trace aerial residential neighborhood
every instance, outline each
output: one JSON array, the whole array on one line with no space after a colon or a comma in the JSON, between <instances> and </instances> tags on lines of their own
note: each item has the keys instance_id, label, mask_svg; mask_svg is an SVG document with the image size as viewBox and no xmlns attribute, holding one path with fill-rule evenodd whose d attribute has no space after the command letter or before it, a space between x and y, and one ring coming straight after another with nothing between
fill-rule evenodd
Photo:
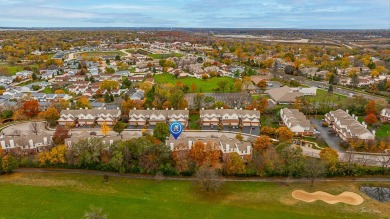
<instances>
[{"instance_id":1,"label":"aerial residential neighborhood","mask_svg":"<svg viewBox=\"0 0 390 219\"><path fill-rule=\"evenodd\" d=\"M0 1L0 207L0 218L84 218L88 219L133 218L388 218L390 214L390 59L389 5L387 1L284 1L280 0L206 1L197 0L179 1L45 1Z\"/></svg>"}]
</instances>

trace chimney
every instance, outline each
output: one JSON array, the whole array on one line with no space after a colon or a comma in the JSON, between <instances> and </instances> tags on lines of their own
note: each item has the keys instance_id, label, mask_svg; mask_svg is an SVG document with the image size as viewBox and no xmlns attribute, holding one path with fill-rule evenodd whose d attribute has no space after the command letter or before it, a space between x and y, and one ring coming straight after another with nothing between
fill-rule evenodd
<instances>
[{"instance_id":1,"label":"chimney","mask_svg":"<svg viewBox=\"0 0 390 219\"><path fill-rule=\"evenodd\" d=\"M135 106L133 109L134 110L136 110Z\"/></svg>"},{"instance_id":2,"label":"chimney","mask_svg":"<svg viewBox=\"0 0 390 219\"><path fill-rule=\"evenodd\" d=\"M201 108L201 110L204 110L204 108Z\"/></svg>"},{"instance_id":3,"label":"chimney","mask_svg":"<svg viewBox=\"0 0 390 219\"><path fill-rule=\"evenodd\" d=\"M247 152L246 150L247 154L249 154L251 153L251 146L249 144L247 147Z\"/></svg>"},{"instance_id":4,"label":"chimney","mask_svg":"<svg viewBox=\"0 0 390 219\"><path fill-rule=\"evenodd\" d=\"M258 109L254 108L254 112L255 111Z\"/></svg>"},{"instance_id":5,"label":"chimney","mask_svg":"<svg viewBox=\"0 0 390 219\"><path fill-rule=\"evenodd\" d=\"M148 112L150 109L151 108L147 108Z\"/></svg>"},{"instance_id":6,"label":"chimney","mask_svg":"<svg viewBox=\"0 0 390 219\"><path fill-rule=\"evenodd\" d=\"M237 109L237 107L233 108L236 109Z\"/></svg>"},{"instance_id":7,"label":"chimney","mask_svg":"<svg viewBox=\"0 0 390 219\"><path fill-rule=\"evenodd\" d=\"M174 108L171 108L171 110L174 110Z\"/></svg>"},{"instance_id":8,"label":"chimney","mask_svg":"<svg viewBox=\"0 0 390 219\"><path fill-rule=\"evenodd\" d=\"M242 108L239 109L242 110Z\"/></svg>"},{"instance_id":9,"label":"chimney","mask_svg":"<svg viewBox=\"0 0 390 219\"><path fill-rule=\"evenodd\" d=\"M66 108L66 110L69 110L69 108Z\"/></svg>"},{"instance_id":10,"label":"chimney","mask_svg":"<svg viewBox=\"0 0 390 219\"><path fill-rule=\"evenodd\" d=\"M174 149L174 143L171 142L170 145L170 150L173 151Z\"/></svg>"},{"instance_id":11,"label":"chimney","mask_svg":"<svg viewBox=\"0 0 390 219\"><path fill-rule=\"evenodd\" d=\"M230 152L230 145L228 144L226 144L226 152Z\"/></svg>"},{"instance_id":12,"label":"chimney","mask_svg":"<svg viewBox=\"0 0 390 219\"><path fill-rule=\"evenodd\" d=\"M185 110L188 110L186 107Z\"/></svg>"},{"instance_id":13,"label":"chimney","mask_svg":"<svg viewBox=\"0 0 390 219\"><path fill-rule=\"evenodd\" d=\"M347 108L346 113L349 114L349 110Z\"/></svg>"},{"instance_id":14,"label":"chimney","mask_svg":"<svg viewBox=\"0 0 390 219\"><path fill-rule=\"evenodd\" d=\"M152 108L152 110L155 110L155 108Z\"/></svg>"},{"instance_id":15,"label":"chimney","mask_svg":"<svg viewBox=\"0 0 390 219\"><path fill-rule=\"evenodd\" d=\"M223 108L224 107L219 108L222 110Z\"/></svg>"},{"instance_id":16,"label":"chimney","mask_svg":"<svg viewBox=\"0 0 390 219\"><path fill-rule=\"evenodd\" d=\"M376 134L376 130L373 130L372 132L375 137Z\"/></svg>"},{"instance_id":17,"label":"chimney","mask_svg":"<svg viewBox=\"0 0 390 219\"><path fill-rule=\"evenodd\" d=\"M218 107L214 108L217 110L218 110Z\"/></svg>"},{"instance_id":18,"label":"chimney","mask_svg":"<svg viewBox=\"0 0 390 219\"><path fill-rule=\"evenodd\" d=\"M190 139L188 142L188 146L190 150L191 149L193 145L193 143Z\"/></svg>"},{"instance_id":19,"label":"chimney","mask_svg":"<svg viewBox=\"0 0 390 219\"><path fill-rule=\"evenodd\" d=\"M82 110L82 108L78 108L81 110Z\"/></svg>"},{"instance_id":20,"label":"chimney","mask_svg":"<svg viewBox=\"0 0 390 219\"><path fill-rule=\"evenodd\" d=\"M352 114L352 118L355 119L355 114Z\"/></svg>"}]
</instances>

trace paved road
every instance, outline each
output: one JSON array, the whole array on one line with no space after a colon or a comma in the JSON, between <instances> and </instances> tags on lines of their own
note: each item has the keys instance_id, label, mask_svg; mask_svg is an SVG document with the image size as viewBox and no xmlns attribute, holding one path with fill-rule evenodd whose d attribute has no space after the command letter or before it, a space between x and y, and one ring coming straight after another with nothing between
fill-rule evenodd
<instances>
[{"instance_id":1,"label":"paved road","mask_svg":"<svg viewBox=\"0 0 390 219\"><path fill-rule=\"evenodd\" d=\"M86 170L64 169L54 169L32 168L19 168L13 172L20 173L57 173L76 174L95 175L100 176L107 175L113 177L129 178L142 179L156 179L155 176L143 174L124 174L109 172L96 171ZM301 178L289 178L285 177L279 178L274 177L274 178L247 177L224 177L221 181L232 182L307 182L309 179ZM373 178L353 177L347 177L343 178L324 178L316 179L316 181L327 182L390 182L390 178L386 177L382 178L377 177ZM193 177L174 177L166 176L162 179L167 180L192 181L196 181L197 179Z\"/></svg>"},{"instance_id":2,"label":"paved road","mask_svg":"<svg viewBox=\"0 0 390 219\"><path fill-rule=\"evenodd\" d=\"M386 101L386 98L370 94L362 93L347 89L338 86L334 86L333 92L336 94L339 94L345 96L350 96L350 94L353 94L355 96L362 96L367 99L374 100L380 99L381 100ZM323 82L306 80L305 81L301 81L302 84L309 86L313 86L318 87L323 90L328 90L328 86L329 86L327 82Z\"/></svg>"},{"instance_id":3,"label":"paved road","mask_svg":"<svg viewBox=\"0 0 390 219\"><path fill-rule=\"evenodd\" d=\"M343 152L346 151L342 149L339 145L341 138L334 134L331 134L328 129L327 127L323 127L321 123L322 123L321 121L314 119L310 119L311 123L314 125L316 130L320 132L319 134L323 140L325 140L329 147L333 148L334 149L339 152Z\"/></svg>"},{"instance_id":4,"label":"paved road","mask_svg":"<svg viewBox=\"0 0 390 219\"><path fill-rule=\"evenodd\" d=\"M366 166L379 166L377 167L385 166L389 167L390 165L390 154L388 155L379 155L361 154L342 152L338 152L339 156L339 161L346 162L350 161L354 163L360 164ZM320 156L319 157L320 150L318 150L306 147L301 147L303 151L302 153L307 156L319 158Z\"/></svg>"}]
</instances>

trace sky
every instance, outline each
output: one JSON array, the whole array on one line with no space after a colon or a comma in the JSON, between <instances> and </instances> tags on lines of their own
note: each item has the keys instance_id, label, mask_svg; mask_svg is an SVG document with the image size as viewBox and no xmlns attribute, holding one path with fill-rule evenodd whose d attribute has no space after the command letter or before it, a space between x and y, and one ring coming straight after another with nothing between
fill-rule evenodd
<instances>
[{"instance_id":1,"label":"sky","mask_svg":"<svg viewBox=\"0 0 390 219\"><path fill-rule=\"evenodd\" d=\"M310 29L390 29L390 0L163 0L133 0L127 1L119 0L0 0L0 27L184 27L207 28L287 28Z\"/></svg>"}]
</instances>

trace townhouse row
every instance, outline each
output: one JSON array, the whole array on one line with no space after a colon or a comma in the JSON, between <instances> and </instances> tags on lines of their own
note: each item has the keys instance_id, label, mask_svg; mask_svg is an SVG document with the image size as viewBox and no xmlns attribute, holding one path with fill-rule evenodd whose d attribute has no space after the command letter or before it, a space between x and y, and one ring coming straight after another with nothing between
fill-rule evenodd
<instances>
[{"instance_id":1,"label":"townhouse row","mask_svg":"<svg viewBox=\"0 0 390 219\"><path fill-rule=\"evenodd\" d=\"M257 127L260 125L260 113L256 110L227 109L204 110L203 108L200 112L200 122L202 126L209 127L222 125L225 126L230 126ZM189 123L189 110L175 110L171 109L161 110L152 109L140 110L134 109L129 111L129 125L135 127L148 125L153 126L159 123L163 123L180 122L185 127L187 127ZM69 123L84 125L101 124L105 123L109 125L114 125L121 115L120 109L80 109L78 110L65 110L61 111L61 115L58 121L59 125L65 125Z\"/></svg>"}]
</instances>

